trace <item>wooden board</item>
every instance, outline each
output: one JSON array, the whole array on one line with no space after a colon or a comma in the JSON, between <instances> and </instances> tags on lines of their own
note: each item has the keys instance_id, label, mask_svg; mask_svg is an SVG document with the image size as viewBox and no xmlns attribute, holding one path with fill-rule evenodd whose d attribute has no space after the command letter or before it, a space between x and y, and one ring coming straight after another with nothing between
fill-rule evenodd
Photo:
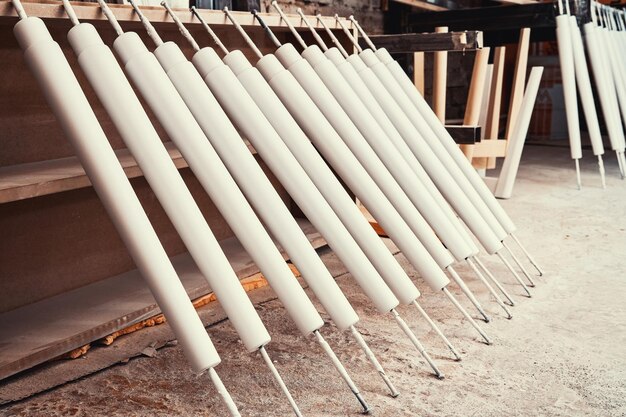
<instances>
[{"instance_id":1,"label":"wooden board","mask_svg":"<svg viewBox=\"0 0 626 417\"><path fill-rule=\"evenodd\" d=\"M22 2L27 15L48 19L61 19L66 20L67 16L61 2L52 0L37 0L36 2L26 1ZM99 6L96 2L71 2L79 20L92 21L105 21L106 19ZM109 7L119 22L135 21L139 25L139 18L130 5L113 4L109 3ZM174 23L163 7L157 6L140 6L144 15L153 23L165 22ZM197 9L209 25L232 26L223 11L219 10ZM288 31L288 26L277 13L259 13L267 25L275 29L281 29ZM234 18L241 26L253 26L260 27L259 23L250 12L231 11ZM184 24L191 24L200 25L199 20L187 9L179 9L173 8ZM0 16L14 17L17 21L17 15L10 1L0 1ZM287 14L287 18L294 27L300 28L304 31L309 30L298 14ZM330 29L341 31L341 28L332 15L320 17ZM322 25L317 21L316 16L309 16L310 23L323 31ZM344 22L347 27L352 28L352 22L348 20Z\"/></svg>"},{"instance_id":2,"label":"wooden board","mask_svg":"<svg viewBox=\"0 0 626 417\"><path fill-rule=\"evenodd\" d=\"M373 35L369 37L377 48L385 48L391 53L433 52L440 51L463 51L479 49L483 46L482 32L478 31L447 32L446 34L441 32L429 33L408 33L384 35Z\"/></svg>"},{"instance_id":3,"label":"wooden board","mask_svg":"<svg viewBox=\"0 0 626 417\"><path fill-rule=\"evenodd\" d=\"M506 156L507 142L506 140L500 140L493 140L483 141L475 145L473 151L475 157L502 157Z\"/></svg>"},{"instance_id":4,"label":"wooden board","mask_svg":"<svg viewBox=\"0 0 626 417\"><path fill-rule=\"evenodd\" d=\"M68 157L45 161L0 167L0 204L35 197L92 186L84 170L76 157ZM115 152L129 179L144 175L128 149L120 149ZM170 156L179 170L188 166L186 162L172 142L166 142L165 146ZM250 150L253 154L257 151L246 141Z\"/></svg>"},{"instance_id":5,"label":"wooden board","mask_svg":"<svg viewBox=\"0 0 626 417\"><path fill-rule=\"evenodd\" d=\"M0 316L0 380L32 367L160 313L158 306L137 270L133 270L5 313ZM212 291L187 252L173 257L172 261L191 299L207 294ZM236 238L228 238L220 243L238 276L242 278L258 273L258 269ZM299 223L313 247L318 248L327 244L308 221L299 219ZM289 256L282 252L285 259Z\"/></svg>"},{"instance_id":6,"label":"wooden board","mask_svg":"<svg viewBox=\"0 0 626 417\"><path fill-rule=\"evenodd\" d=\"M473 144L481 141L481 126L450 125L445 125L446 131L447 129L454 140L457 144Z\"/></svg>"}]
</instances>

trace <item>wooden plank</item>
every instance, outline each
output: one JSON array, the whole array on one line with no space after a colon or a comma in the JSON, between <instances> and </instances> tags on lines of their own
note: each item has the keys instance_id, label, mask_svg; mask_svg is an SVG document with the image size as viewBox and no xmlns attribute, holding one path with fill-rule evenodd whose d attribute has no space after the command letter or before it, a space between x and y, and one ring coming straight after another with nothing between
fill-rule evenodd
<instances>
[{"instance_id":1,"label":"wooden plank","mask_svg":"<svg viewBox=\"0 0 626 417\"><path fill-rule=\"evenodd\" d=\"M490 48L484 48L476 51L475 59L473 69L466 106L464 118L464 125L475 126L479 124L480 111L483 100L483 96L489 56ZM474 156L473 151L475 145L461 145L461 149L469 161L471 162Z\"/></svg>"},{"instance_id":2,"label":"wooden plank","mask_svg":"<svg viewBox=\"0 0 626 417\"><path fill-rule=\"evenodd\" d=\"M356 204L365 218L366 218L370 225L379 236L384 237L388 237L386 233L382 227L374 218L364 205L363 206L360 202Z\"/></svg>"},{"instance_id":3,"label":"wooden plank","mask_svg":"<svg viewBox=\"0 0 626 417\"><path fill-rule=\"evenodd\" d=\"M438 12L439 11L444 11L448 10L448 8L434 4L429 3L423 0L391 0L398 3L403 4L420 9L425 10Z\"/></svg>"},{"instance_id":4,"label":"wooden plank","mask_svg":"<svg viewBox=\"0 0 626 417\"><path fill-rule=\"evenodd\" d=\"M450 134L457 144L473 144L481 141L481 126L450 125L445 125L446 128Z\"/></svg>"},{"instance_id":5,"label":"wooden plank","mask_svg":"<svg viewBox=\"0 0 626 417\"><path fill-rule=\"evenodd\" d=\"M524 94L524 87L525 87L529 48L530 32L530 28L521 28L520 35L516 57L513 80L507 121L505 138L508 140L514 133L514 128L522 101Z\"/></svg>"},{"instance_id":6,"label":"wooden plank","mask_svg":"<svg viewBox=\"0 0 626 417\"><path fill-rule=\"evenodd\" d=\"M67 16L61 3L53 0L22 1L26 14L49 20L61 20L67 22ZM105 17L97 3L87 2L71 2L79 21L107 21ZM121 22L134 22L139 23L139 18L130 5L114 4L110 3L109 6L116 18ZM233 26L222 11L218 10L198 9L198 11L210 26ZM153 23L173 22L162 6L139 6L144 15ZM3 23L14 24L17 20L17 15L10 1L0 1L0 19ZM289 30L287 25L276 13L259 13L267 25L275 29ZM261 26L251 13L232 11L232 15L241 26ZM184 24L200 25L199 20L187 9L181 9L173 8ZM309 30L298 14L287 14L287 18L294 27L301 28L304 32ZM341 31L341 28L332 16L326 16L321 18L330 29ZM317 28L323 31L323 26L318 22L315 16L309 16L309 22ZM353 25L351 21L343 22L351 29ZM11 19L1 19L3 16Z\"/></svg>"},{"instance_id":7,"label":"wooden plank","mask_svg":"<svg viewBox=\"0 0 626 417\"><path fill-rule=\"evenodd\" d=\"M1 314L0 320L0 380L106 336L161 313L137 269ZM188 253L173 257L172 261L191 299L196 299L211 292L210 288ZM240 279L258 273L257 267L236 238L230 238L219 242ZM308 221L298 218L300 225L313 247L318 248L327 244ZM282 250L283 257L288 260L288 255Z\"/></svg>"},{"instance_id":8,"label":"wooden plank","mask_svg":"<svg viewBox=\"0 0 626 417\"><path fill-rule=\"evenodd\" d=\"M499 131L499 123L501 111L501 105L506 47L497 47L494 52L494 56L493 73L491 83L489 100L485 128L485 139L490 140L497 140ZM494 169L496 164L496 159L492 157L485 159L477 159L473 161L474 166L480 169Z\"/></svg>"},{"instance_id":9,"label":"wooden plank","mask_svg":"<svg viewBox=\"0 0 626 417\"><path fill-rule=\"evenodd\" d=\"M519 37L519 29L526 27L536 30L544 29L548 32L552 32L551 38L555 40L556 14L556 8L554 3L547 2L530 4L490 7L463 8L439 12L414 12L406 16L407 21L406 30L410 32L429 32L438 26L447 26L453 31L460 31L469 29L490 32L485 34L485 41L492 45L498 46L498 35L494 40L491 34L497 32L514 32L514 38Z\"/></svg>"},{"instance_id":10,"label":"wooden plank","mask_svg":"<svg viewBox=\"0 0 626 417\"><path fill-rule=\"evenodd\" d=\"M64 158L10 166L0 167L0 204L15 201L92 186L84 170L76 157ZM142 172L128 149L122 149L115 152L128 178L133 178L143 176ZM187 163L172 142L165 142L165 146L170 156L178 169L188 167ZM246 141L251 152L256 153L251 144Z\"/></svg>"},{"instance_id":11,"label":"wooden plank","mask_svg":"<svg viewBox=\"0 0 626 417\"><path fill-rule=\"evenodd\" d=\"M382 35L377 35L369 36L376 47L386 49L391 53L433 52L440 51L457 51L472 50L482 48L483 44L483 39L482 32L478 31L461 31L445 33L441 32L429 33L417 33Z\"/></svg>"},{"instance_id":12,"label":"wooden plank","mask_svg":"<svg viewBox=\"0 0 626 417\"><path fill-rule=\"evenodd\" d=\"M501 139L499 140L495 140L483 141L475 145L473 151L475 157L503 157L506 155L507 141Z\"/></svg>"}]
</instances>

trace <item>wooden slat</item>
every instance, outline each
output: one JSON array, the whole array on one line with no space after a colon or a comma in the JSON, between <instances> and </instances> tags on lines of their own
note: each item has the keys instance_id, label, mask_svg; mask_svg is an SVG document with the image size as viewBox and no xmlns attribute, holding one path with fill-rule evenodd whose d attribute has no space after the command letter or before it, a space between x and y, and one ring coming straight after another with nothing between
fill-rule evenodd
<instances>
[{"instance_id":1,"label":"wooden slat","mask_svg":"<svg viewBox=\"0 0 626 417\"><path fill-rule=\"evenodd\" d=\"M475 59L473 69L466 106L464 118L464 125L475 126L479 124L481 105L483 100L484 86L486 77L490 48L484 48L476 51ZM461 145L461 149L469 161L471 162L474 156L473 151L475 145Z\"/></svg>"},{"instance_id":2,"label":"wooden slat","mask_svg":"<svg viewBox=\"0 0 626 417\"><path fill-rule=\"evenodd\" d=\"M530 36L530 28L522 28L520 31L520 35L516 57L514 73L507 121L505 138L509 139L514 132L513 131L519 110L523 99L527 68Z\"/></svg>"},{"instance_id":3,"label":"wooden slat","mask_svg":"<svg viewBox=\"0 0 626 417\"><path fill-rule=\"evenodd\" d=\"M373 43L379 48L385 48L391 53L433 52L438 51L455 51L472 50L482 48L483 44L483 39L482 32L478 31L459 31L461 32L437 33L412 33L404 34L376 35L370 36Z\"/></svg>"},{"instance_id":4,"label":"wooden slat","mask_svg":"<svg viewBox=\"0 0 626 417\"><path fill-rule=\"evenodd\" d=\"M87 187L92 186L84 170L76 157L58 159L10 166L0 168L0 204L15 201ZM122 149L115 152L128 178L139 177L143 175L134 158L127 149ZM166 142L165 146L170 156L178 169L188 167L187 163L172 142ZM252 153L256 152L250 143L246 142Z\"/></svg>"},{"instance_id":5,"label":"wooden slat","mask_svg":"<svg viewBox=\"0 0 626 417\"><path fill-rule=\"evenodd\" d=\"M506 155L507 141L502 139L498 140L494 140L484 141L475 145L473 150L474 154L474 157L503 157Z\"/></svg>"},{"instance_id":6,"label":"wooden slat","mask_svg":"<svg viewBox=\"0 0 626 417\"><path fill-rule=\"evenodd\" d=\"M26 14L46 19L57 19L68 20L61 2L50 0L37 0L36 2L30 1L22 1ZM92 21L107 21L105 17L97 3L87 2L71 2L79 20ZM208 24L214 26L232 26L222 10L216 10L198 9L198 11ZM166 22L173 22L162 6L139 6L144 15L153 23ZM108 4L117 19L121 22L140 22L130 5ZM237 22L243 26L261 26L251 13L232 11L232 14ZM288 26L277 14L259 13L268 26L287 30ZM18 18L10 1L0 1L0 17L11 17L13 22ZM200 24L199 20L193 16L188 9L173 9L184 24ZM298 14L287 14L288 19L294 27L309 30ZM327 16L321 18L327 26L334 30L342 30L334 18L335 17ZM309 22L323 31L323 27L314 16L310 16ZM353 26L350 21L343 22L349 27Z\"/></svg>"},{"instance_id":7,"label":"wooden slat","mask_svg":"<svg viewBox=\"0 0 626 417\"><path fill-rule=\"evenodd\" d=\"M33 304L0 314L0 380L106 336L160 313L158 306L137 270L133 270ZM212 292L207 283L188 253L172 257L172 262L192 300ZM219 242L240 279L258 273L258 268L236 238L230 238ZM300 225L313 247L318 248L327 244L308 221L299 219ZM283 251L283 256L286 260L289 256Z\"/></svg>"},{"instance_id":8,"label":"wooden slat","mask_svg":"<svg viewBox=\"0 0 626 417\"><path fill-rule=\"evenodd\" d=\"M481 141L481 126L449 125L445 125L446 128L450 134L457 144L473 144Z\"/></svg>"},{"instance_id":9,"label":"wooden slat","mask_svg":"<svg viewBox=\"0 0 626 417\"><path fill-rule=\"evenodd\" d=\"M506 47L496 47L494 53L494 60L489 100L485 128L485 140L495 140L498 138L500 114L501 114L501 104ZM485 159L481 158L472 160L474 167L480 169L490 169L495 168L496 162L495 157Z\"/></svg>"},{"instance_id":10,"label":"wooden slat","mask_svg":"<svg viewBox=\"0 0 626 417\"><path fill-rule=\"evenodd\" d=\"M449 10L445 7L444 7L429 3L423 0L392 0L392 1L425 10L438 12L439 11L444 11Z\"/></svg>"}]
</instances>

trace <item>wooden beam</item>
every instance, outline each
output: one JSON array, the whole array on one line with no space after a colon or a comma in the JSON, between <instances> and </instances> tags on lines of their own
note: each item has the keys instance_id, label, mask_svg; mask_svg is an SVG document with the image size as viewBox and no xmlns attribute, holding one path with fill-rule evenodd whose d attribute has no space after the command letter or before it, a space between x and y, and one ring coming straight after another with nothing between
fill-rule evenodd
<instances>
[{"instance_id":1,"label":"wooden beam","mask_svg":"<svg viewBox=\"0 0 626 417\"><path fill-rule=\"evenodd\" d=\"M496 47L494 54L494 63L492 81L490 90L491 92L489 99L487 114L485 138L488 140L495 140L498 138L500 117L501 113L501 102L503 86L503 78L505 61L506 47ZM496 165L496 158L479 159L476 163L481 169L493 169Z\"/></svg>"},{"instance_id":2,"label":"wooden beam","mask_svg":"<svg viewBox=\"0 0 626 417\"><path fill-rule=\"evenodd\" d=\"M481 126L451 125L445 125L446 128L450 134L457 144L474 144L481 141Z\"/></svg>"},{"instance_id":3,"label":"wooden beam","mask_svg":"<svg viewBox=\"0 0 626 417\"><path fill-rule=\"evenodd\" d=\"M77 189L91 186L91 183L79 161L76 157L63 158L24 164L0 167L0 204L15 201ZM135 178L144 175L127 148L114 151L128 178ZM187 163L172 142L166 142L165 146L170 156L178 169L187 168ZM253 147L246 141L251 152L256 153Z\"/></svg>"},{"instance_id":4,"label":"wooden beam","mask_svg":"<svg viewBox=\"0 0 626 417\"><path fill-rule=\"evenodd\" d=\"M428 2L423 0L391 0L393 1L413 7L425 10L432 11L443 11L448 10L447 8L434 4Z\"/></svg>"},{"instance_id":5,"label":"wooden beam","mask_svg":"<svg viewBox=\"0 0 626 417\"><path fill-rule=\"evenodd\" d=\"M473 8L467 8L437 12L410 13L406 18L405 32L421 33L426 32L432 32L436 26L448 26L451 31L460 31L469 29L483 31L485 42L484 46L500 46L518 41L520 28L527 27L532 29L532 42L556 40L555 30L556 26L556 4L552 2L546 3L540 3Z\"/></svg>"},{"instance_id":6,"label":"wooden beam","mask_svg":"<svg viewBox=\"0 0 626 417\"><path fill-rule=\"evenodd\" d=\"M521 28L516 58L514 73L507 121L505 138L508 140L514 132L513 131L521 105L524 94L529 50L530 32L530 28Z\"/></svg>"},{"instance_id":7,"label":"wooden beam","mask_svg":"<svg viewBox=\"0 0 626 417\"><path fill-rule=\"evenodd\" d=\"M23 1L23 7L28 15L44 19L68 21L68 19L61 2L49 0L37 0L37 2ZM76 15L80 21L103 21L107 20L97 3L83 2L72 2ZM152 23L174 23L162 6L139 6L143 13ZM198 9L198 11L208 24L214 26L233 26L221 10ZM109 7L120 22L139 22L139 19L131 6L109 3ZM232 14L237 22L243 26L261 26L251 13L233 11ZM259 13L269 27L288 30L288 26L277 14ZM9 17L12 25L17 19L17 15L11 1L0 1L0 18ZM187 9L173 9L184 24L201 24L196 17ZM286 16L293 26L309 31L299 15L290 14ZM340 31L341 28L333 17L328 16L321 18L329 28ZM307 20L318 29L323 30L322 25L312 16ZM345 25L352 29L354 25L349 21L344 21Z\"/></svg>"},{"instance_id":8,"label":"wooden beam","mask_svg":"<svg viewBox=\"0 0 626 417\"><path fill-rule=\"evenodd\" d=\"M478 31L460 31L462 32L439 33L417 33L369 36L377 48L385 48L391 53L433 52L440 51L464 51L482 48L483 44L483 39L482 32Z\"/></svg>"},{"instance_id":9,"label":"wooden beam","mask_svg":"<svg viewBox=\"0 0 626 417\"><path fill-rule=\"evenodd\" d=\"M473 151L475 157L503 157L506 155L507 141L499 139L501 140L493 140L483 141L479 143L475 144Z\"/></svg>"},{"instance_id":10,"label":"wooden beam","mask_svg":"<svg viewBox=\"0 0 626 417\"><path fill-rule=\"evenodd\" d=\"M481 107L483 100L483 94L485 90L485 84L490 48L485 48L476 51L475 59L473 69L466 106L464 118L464 125L479 125L479 120ZM461 145L461 149L469 161L471 162L474 156L473 151L475 145Z\"/></svg>"}]
</instances>

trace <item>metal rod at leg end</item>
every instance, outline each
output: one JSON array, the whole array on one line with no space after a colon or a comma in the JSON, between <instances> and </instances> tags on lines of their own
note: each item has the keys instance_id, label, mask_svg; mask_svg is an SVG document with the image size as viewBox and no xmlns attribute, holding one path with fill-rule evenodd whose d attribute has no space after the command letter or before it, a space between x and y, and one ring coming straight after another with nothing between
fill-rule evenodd
<instances>
[{"instance_id":1,"label":"metal rod at leg end","mask_svg":"<svg viewBox=\"0 0 626 417\"><path fill-rule=\"evenodd\" d=\"M522 244L520 240L514 235L516 234L511 233L510 235L512 239L513 239L523 252L531 264L535 267L539 274L539 276L543 276L544 274L543 270L540 267L534 259Z\"/></svg>"},{"instance_id":2,"label":"metal rod at leg end","mask_svg":"<svg viewBox=\"0 0 626 417\"><path fill-rule=\"evenodd\" d=\"M209 368L208 373L214 385L217 390L219 396L221 397L227 408L231 417L241 417L241 415L238 410L238 409L229 393L217 373L213 368Z\"/></svg>"},{"instance_id":3,"label":"metal rod at leg end","mask_svg":"<svg viewBox=\"0 0 626 417\"><path fill-rule=\"evenodd\" d=\"M437 377L438 378L443 380L444 376L427 352L417 337L395 309L392 309L391 312L394 318L399 326L402 330L408 337L416 348L428 363L434 372Z\"/></svg>"},{"instance_id":4,"label":"metal rod at leg end","mask_svg":"<svg viewBox=\"0 0 626 417\"><path fill-rule=\"evenodd\" d=\"M576 173L576 177L578 190L580 190L582 189L582 185L581 176L579 159L575 159Z\"/></svg>"},{"instance_id":5,"label":"metal rod at leg end","mask_svg":"<svg viewBox=\"0 0 626 417\"><path fill-rule=\"evenodd\" d=\"M495 299L497 304L506 312L508 320L509 319L513 318L510 312L506 306L503 301L483 275L478 268L470 258L467 258L466 261L470 266L479 279L486 287L491 294Z\"/></svg>"},{"instance_id":6,"label":"metal rod at leg end","mask_svg":"<svg viewBox=\"0 0 626 417\"><path fill-rule=\"evenodd\" d=\"M469 314L460 304L445 286L442 290L445 294L455 306L463 315L477 331L485 341L486 345L491 345L492 343L488 336L486 334Z\"/></svg>"},{"instance_id":7,"label":"metal rod at leg end","mask_svg":"<svg viewBox=\"0 0 626 417\"><path fill-rule=\"evenodd\" d=\"M503 241L502 243L504 247L514 261L527 279L530 287L535 287L536 285L532 278L524 267L523 265L507 244Z\"/></svg>"},{"instance_id":8,"label":"metal rod at leg end","mask_svg":"<svg viewBox=\"0 0 626 417\"><path fill-rule=\"evenodd\" d=\"M624 168L621 156L619 151L616 151L616 155L618 163L618 165L620 173L620 179L624 179L625 175Z\"/></svg>"},{"instance_id":9,"label":"metal rod at leg end","mask_svg":"<svg viewBox=\"0 0 626 417\"><path fill-rule=\"evenodd\" d=\"M461 289L462 291L467 297L483 317L485 322L490 322L490 318L485 312L481 305L476 298L472 292L469 288L454 269L450 265L445 269L449 272L453 279Z\"/></svg>"},{"instance_id":10,"label":"metal rod at leg end","mask_svg":"<svg viewBox=\"0 0 626 417\"><path fill-rule=\"evenodd\" d=\"M478 257L474 256L475 261L486 274L487 276L496 286L508 300L510 306L515 306L515 303L513 299L504 288L502 285L495 277L486 267Z\"/></svg>"},{"instance_id":11,"label":"metal rod at leg end","mask_svg":"<svg viewBox=\"0 0 626 417\"><path fill-rule=\"evenodd\" d=\"M384 369L374 354L369 347L361 334L354 326L350 326L351 333L363 351L370 362L374 367L381 377L389 389L391 397L395 398L399 396L399 393L385 372Z\"/></svg>"},{"instance_id":12,"label":"metal rod at leg end","mask_svg":"<svg viewBox=\"0 0 626 417\"><path fill-rule=\"evenodd\" d=\"M605 189L606 189L606 180L605 169L602 157L601 155L598 155L598 165L601 178L602 188Z\"/></svg>"},{"instance_id":13,"label":"metal rod at leg end","mask_svg":"<svg viewBox=\"0 0 626 417\"><path fill-rule=\"evenodd\" d=\"M363 414L367 414L371 411L371 407L369 406L361 395L358 389L347 372L345 368L330 346L326 341L317 329L314 333L319 343L322 347L330 359L337 370L359 402L363 409Z\"/></svg>"},{"instance_id":14,"label":"metal rod at leg end","mask_svg":"<svg viewBox=\"0 0 626 417\"><path fill-rule=\"evenodd\" d=\"M290 392L272 361L267 352L264 346L263 346L258 349L266 364L270 370L281 389L287 398L296 416L302 417L302 413L300 411L298 406L292 396Z\"/></svg>"},{"instance_id":15,"label":"metal rod at leg end","mask_svg":"<svg viewBox=\"0 0 626 417\"><path fill-rule=\"evenodd\" d=\"M508 261L501 253L502 252L496 252L496 253L501 260L509 270L518 282L523 288L527 294L528 298L529 298L533 297L529 290L525 283L524 283Z\"/></svg>"},{"instance_id":16,"label":"metal rod at leg end","mask_svg":"<svg viewBox=\"0 0 626 417\"><path fill-rule=\"evenodd\" d=\"M418 300L414 300L413 303L416 308L429 324L433 330L437 333L451 351L455 357L455 361L461 361L462 358L458 352L447 338L436 324L430 317L417 301Z\"/></svg>"}]
</instances>

